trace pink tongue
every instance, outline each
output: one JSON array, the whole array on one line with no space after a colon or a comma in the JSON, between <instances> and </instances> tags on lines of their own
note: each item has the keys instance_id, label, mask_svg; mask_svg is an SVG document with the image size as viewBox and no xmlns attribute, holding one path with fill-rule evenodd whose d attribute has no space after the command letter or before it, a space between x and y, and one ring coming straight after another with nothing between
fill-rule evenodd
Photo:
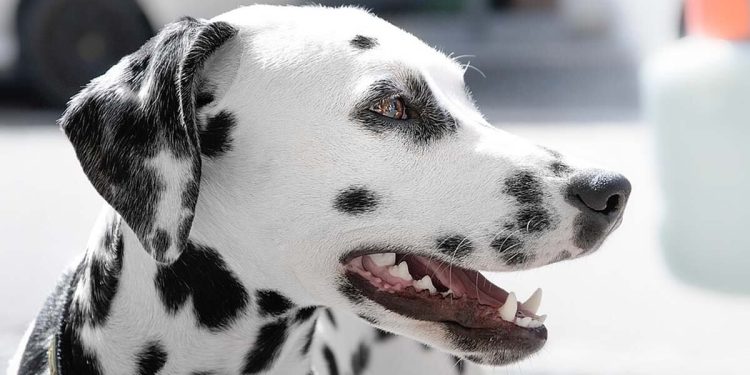
<instances>
[{"instance_id":1,"label":"pink tongue","mask_svg":"<svg viewBox=\"0 0 750 375\"><path fill-rule=\"evenodd\" d=\"M496 306L501 306L506 300L508 293L502 289L493 284L478 272L467 270L419 257L410 257L421 263L431 271L433 277L438 279L442 284L447 285L459 296L468 296L472 298L478 299L481 304Z\"/></svg>"},{"instance_id":2,"label":"pink tongue","mask_svg":"<svg viewBox=\"0 0 750 375\"><path fill-rule=\"evenodd\" d=\"M405 287L412 286L412 281L402 279L398 277L394 276L389 273L387 268L379 266L373 262L369 256L363 256L362 258L363 268L371 273L375 276L383 280L385 283L396 286Z\"/></svg>"},{"instance_id":3,"label":"pink tongue","mask_svg":"<svg viewBox=\"0 0 750 375\"><path fill-rule=\"evenodd\" d=\"M463 269L439 262L416 256L408 256L408 262L419 262L422 267L427 270L432 278L436 279L453 290L454 294L459 297L466 296L473 298L478 299L481 304L495 306L501 306L506 300L508 293L490 282L478 272ZM387 268L376 265L369 256L362 256L362 267L386 283L400 288L412 286L412 281L399 278L390 274Z\"/></svg>"}]
</instances>

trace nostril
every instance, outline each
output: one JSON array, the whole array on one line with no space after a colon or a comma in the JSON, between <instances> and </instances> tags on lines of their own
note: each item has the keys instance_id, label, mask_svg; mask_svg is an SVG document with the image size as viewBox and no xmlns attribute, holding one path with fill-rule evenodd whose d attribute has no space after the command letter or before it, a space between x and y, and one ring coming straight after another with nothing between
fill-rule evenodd
<instances>
[{"instance_id":1,"label":"nostril","mask_svg":"<svg viewBox=\"0 0 750 375\"><path fill-rule=\"evenodd\" d=\"M590 206L580 195L576 195L576 198L584 205L593 211L604 214L604 215L608 215L619 210L621 198L619 194L616 194L611 196L607 199L605 203L604 208L600 209L595 208Z\"/></svg>"},{"instance_id":2,"label":"nostril","mask_svg":"<svg viewBox=\"0 0 750 375\"><path fill-rule=\"evenodd\" d=\"M619 193L608 198L605 209L599 212L606 214L610 214L610 213L618 211L620 207L620 203L621 199Z\"/></svg>"},{"instance_id":3,"label":"nostril","mask_svg":"<svg viewBox=\"0 0 750 375\"><path fill-rule=\"evenodd\" d=\"M598 210L593 209L595 210L594 211L607 215L611 213L615 212L619 210L620 202L620 195L616 194L609 197L606 202L604 209Z\"/></svg>"}]
</instances>

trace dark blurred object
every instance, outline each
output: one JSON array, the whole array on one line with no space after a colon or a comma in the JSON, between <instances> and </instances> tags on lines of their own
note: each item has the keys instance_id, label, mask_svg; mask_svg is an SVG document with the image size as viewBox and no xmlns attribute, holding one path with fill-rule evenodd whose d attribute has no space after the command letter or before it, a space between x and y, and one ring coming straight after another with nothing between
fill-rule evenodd
<instances>
[{"instance_id":1,"label":"dark blurred object","mask_svg":"<svg viewBox=\"0 0 750 375\"><path fill-rule=\"evenodd\" d=\"M103 73L123 56L137 49L153 34L152 27L137 4L130 0L26 0L20 6L18 20L18 33L20 44L20 72L40 97L48 104L58 106L62 105L85 84L91 79Z\"/></svg>"}]
</instances>

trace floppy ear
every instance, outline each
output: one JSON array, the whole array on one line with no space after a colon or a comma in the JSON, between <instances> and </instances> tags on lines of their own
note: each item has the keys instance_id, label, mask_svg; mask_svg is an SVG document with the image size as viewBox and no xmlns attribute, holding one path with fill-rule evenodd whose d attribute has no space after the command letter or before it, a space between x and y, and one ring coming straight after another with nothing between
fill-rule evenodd
<instances>
[{"instance_id":1,"label":"floppy ear","mask_svg":"<svg viewBox=\"0 0 750 375\"><path fill-rule=\"evenodd\" d=\"M224 22L207 22L186 18L167 26L137 51L125 57L105 74L95 79L73 98L60 121L60 125L70 140L85 173L98 192L123 218L136 234L146 250L160 263L170 263L177 259L185 245L190 231L199 190L201 167L200 148L195 113L196 91L203 65L209 56L238 32L235 28Z\"/></svg>"}]
</instances>

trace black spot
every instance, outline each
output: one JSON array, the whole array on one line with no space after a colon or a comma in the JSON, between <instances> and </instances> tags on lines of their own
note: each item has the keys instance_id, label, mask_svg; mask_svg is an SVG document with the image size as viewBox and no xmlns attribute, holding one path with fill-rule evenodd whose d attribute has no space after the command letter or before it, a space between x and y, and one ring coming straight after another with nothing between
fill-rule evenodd
<instances>
[{"instance_id":1,"label":"black spot","mask_svg":"<svg viewBox=\"0 0 750 375\"><path fill-rule=\"evenodd\" d=\"M356 351L352 354L351 361L352 375L361 375L367 367L370 359L370 349L364 342L360 342L360 343Z\"/></svg>"},{"instance_id":2,"label":"black spot","mask_svg":"<svg viewBox=\"0 0 750 375\"><path fill-rule=\"evenodd\" d=\"M262 316L278 316L285 313L295 305L286 297L273 290L258 290L256 293L257 302L259 310L259 314Z\"/></svg>"},{"instance_id":3,"label":"black spot","mask_svg":"<svg viewBox=\"0 0 750 375\"><path fill-rule=\"evenodd\" d=\"M136 359L137 365L137 373L140 375L156 375L163 367L167 360L167 354L162 346L159 342L155 341L150 343L138 354Z\"/></svg>"},{"instance_id":4,"label":"black spot","mask_svg":"<svg viewBox=\"0 0 750 375\"><path fill-rule=\"evenodd\" d=\"M305 334L303 344L301 348L301 355L305 357L308 353L312 344L314 337L314 336L316 329L316 322L313 322L313 323L307 333Z\"/></svg>"},{"instance_id":5,"label":"black spot","mask_svg":"<svg viewBox=\"0 0 750 375\"><path fill-rule=\"evenodd\" d=\"M357 215L369 212L374 211L380 200L377 194L372 191L360 186L352 186L340 192L336 197L334 202L334 206L338 211L352 215Z\"/></svg>"},{"instance_id":6,"label":"black spot","mask_svg":"<svg viewBox=\"0 0 750 375\"><path fill-rule=\"evenodd\" d=\"M378 342L382 342L389 341L394 338L397 337L392 333L378 328L374 328L376 336L375 337L375 341Z\"/></svg>"},{"instance_id":7,"label":"black spot","mask_svg":"<svg viewBox=\"0 0 750 375\"><path fill-rule=\"evenodd\" d=\"M526 206L520 209L516 215L517 225L521 231L528 233L534 233L550 229L552 225L551 219L549 213L544 209L536 205L529 205L531 206Z\"/></svg>"},{"instance_id":8,"label":"black spot","mask_svg":"<svg viewBox=\"0 0 750 375\"><path fill-rule=\"evenodd\" d=\"M207 120L205 127L199 131L201 153L208 157L217 157L231 150L232 148L232 139L231 134L236 125L235 116L228 111L224 110Z\"/></svg>"},{"instance_id":9,"label":"black spot","mask_svg":"<svg viewBox=\"0 0 750 375\"><path fill-rule=\"evenodd\" d=\"M541 204L543 196L542 186L539 180L531 173L527 171L522 171L510 177L505 180L505 193L516 198L518 202L522 204L537 205Z\"/></svg>"},{"instance_id":10,"label":"black spot","mask_svg":"<svg viewBox=\"0 0 750 375\"><path fill-rule=\"evenodd\" d=\"M335 328L337 327L337 322L334 315L333 314L331 309L330 308L326 308L325 311L325 313L332 326Z\"/></svg>"},{"instance_id":11,"label":"black spot","mask_svg":"<svg viewBox=\"0 0 750 375\"><path fill-rule=\"evenodd\" d=\"M169 249L171 240L169 234L163 229L157 229L155 235L152 240L152 251L159 256L163 256L165 252Z\"/></svg>"},{"instance_id":12,"label":"black spot","mask_svg":"<svg viewBox=\"0 0 750 375\"><path fill-rule=\"evenodd\" d=\"M509 251L518 249L522 247L522 242L518 238L510 236L502 237L496 238L491 242L490 246L497 251L501 253L505 253Z\"/></svg>"},{"instance_id":13,"label":"black spot","mask_svg":"<svg viewBox=\"0 0 750 375\"><path fill-rule=\"evenodd\" d=\"M279 353L282 346L286 339L288 326L285 318L268 324L261 327L250 352L246 355L243 373L248 374L254 374L266 371L271 368Z\"/></svg>"},{"instance_id":14,"label":"black spot","mask_svg":"<svg viewBox=\"0 0 750 375\"><path fill-rule=\"evenodd\" d=\"M148 67L150 60L150 55L141 50L129 55L129 61L127 67L127 73L129 76L125 78L127 84L134 90L140 90L145 74L145 72Z\"/></svg>"},{"instance_id":15,"label":"black spot","mask_svg":"<svg viewBox=\"0 0 750 375\"><path fill-rule=\"evenodd\" d=\"M417 75L409 75L397 83L386 80L378 81L371 85L369 93L353 110L350 115L351 119L360 124L366 129L376 134L396 132L405 136L415 145L424 146L456 132L458 125L457 121L444 109L434 96L425 80ZM409 111L407 120L396 120L379 114L369 109L383 97L401 96L408 104Z\"/></svg>"},{"instance_id":16,"label":"black spot","mask_svg":"<svg viewBox=\"0 0 750 375\"><path fill-rule=\"evenodd\" d=\"M338 375L339 373L338 367L336 361L335 355L328 345L323 345L323 356L326 363L329 371L328 370L329 375Z\"/></svg>"},{"instance_id":17,"label":"black spot","mask_svg":"<svg viewBox=\"0 0 750 375\"><path fill-rule=\"evenodd\" d=\"M214 96L211 92L203 91L202 91L197 93L196 98L196 109L198 109L204 107L214 101Z\"/></svg>"},{"instance_id":18,"label":"black spot","mask_svg":"<svg viewBox=\"0 0 750 375\"><path fill-rule=\"evenodd\" d=\"M216 374L212 371L195 371L190 373L192 374L190 375L212 375Z\"/></svg>"},{"instance_id":19,"label":"black spot","mask_svg":"<svg viewBox=\"0 0 750 375\"><path fill-rule=\"evenodd\" d=\"M316 306L309 306L302 308L298 309L296 314L295 315L294 321L298 323L303 323L312 317L318 309L318 307Z\"/></svg>"},{"instance_id":20,"label":"black spot","mask_svg":"<svg viewBox=\"0 0 750 375\"><path fill-rule=\"evenodd\" d=\"M466 237L459 235L451 235L453 236L444 237L437 239L437 245L438 249L445 254L460 259L470 254L474 249L472 242Z\"/></svg>"},{"instance_id":21,"label":"black spot","mask_svg":"<svg viewBox=\"0 0 750 375\"><path fill-rule=\"evenodd\" d=\"M423 343L419 343L420 346L423 351L428 352L432 351L433 348L428 345Z\"/></svg>"},{"instance_id":22,"label":"black spot","mask_svg":"<svg viewBox=\"0 0 750 375\"><path fill-rule=\"evenodd\" d=\"M516 222L515 227L519 230L526 233L535 233L548 230L553 227L552 216L543 206L543 194L542 185L538 178L528 171L522 171L505 180L505 193L516 198L521 205L515 217Z\"/></svg>"},{"instance_id":23,"label":"black spot","mask_svg":"<svg viewBox=\"0 0 750 375\"><path fill-rule=\"evenodd\" d=\"M89 314L84 315L93 327L105 324L109 315L112 302L117 292L122 268L124 246L120 229L120 219L118 218L107 224L99 249L91 249L86 256L91 277L87 280L90 284L90 305Z\"/></svg>"},{"instance_id":24,"label":"black spot","mask_svg":"<svg viewBox=\"0 0 750 375\"><path fill-rule=\"evenodd\" d=\"M490 245L492 248L499 252L501 257L506 264L511 265L517 265L522 264L531 260L533 256L524 252L522 241L517 238L512 236L493 239Z\"/></svg>"},{"instance_id":25,"label":"black spot","mask_svg":"<svg viewBox=\"0 0 750 375\"><path fill-rule=\"evenodd\" d=\"M354 47L360 49L370 49L378 45L377 39L360 35L356 35L349 43Z\"/></svg>"},{"instance_id":26,"label":"black spot","mask_svg":"<svg viewBox=\"0 0 750 375\"><path fill-rule=\"evenodd\" d=\"M189 241L181 257L171 265L159 267L155 279L155 284L161 299L169 313L176 314L192 295L192 307L199 324L212 330L224 330L244 311L249 299L249 295L239 280L227 266L219 254L213 249Z\"/></svg>"},{"instance_id":27,"label":"black spot","mask_svg":"<svg viewBox=\"0 0 750 375\"><path fill-rule=\"evenodd\" d=\"M96 354L85 348L79 336L79 332L70 325L68 325L58 345L64 352L58 365L64 370L66 374L87 375L102 375L102 368Z\"/></svg>"},{"instance_id":28,"label":"black spot","mask_svg":"<svg viewBox=\"0 0 750 375\"><path fill-rule=\"evenodd\" d=\"M557 160L554 160L550 165L550 169L556 177L563 177L571 173L572 172L572 168L566 164L561 161Z\"/></svg>"}]
</instances>

